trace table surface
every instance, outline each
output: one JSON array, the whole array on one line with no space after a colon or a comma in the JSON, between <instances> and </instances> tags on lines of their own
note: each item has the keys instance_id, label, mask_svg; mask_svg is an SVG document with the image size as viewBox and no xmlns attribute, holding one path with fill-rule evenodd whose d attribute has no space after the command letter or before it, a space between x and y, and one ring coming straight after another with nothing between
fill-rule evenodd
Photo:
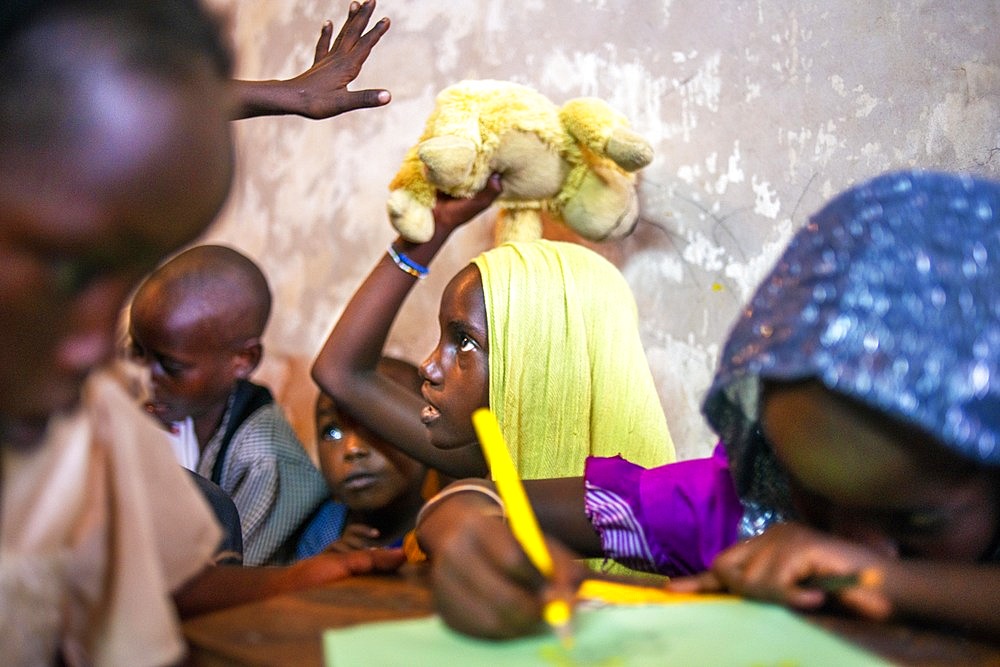
<instances>
[{"instance_id":1,"label":"table surface","mask_svg":"<svg viewBox=\"0 0 1000 667\"><path fill-rule=\"evenodd\" d=\"M321 666L323 662L321 636L325 629L368 622L420 617L432 613L431 597L422 567L405 566L398 574L355 576L329 586L271 598L267 600L201 616L185 621L183 629L192 651L187 664L202 667L216 667L226 665L282 665ZM875 624L833 615L809 615L807 619L896 663L911 665L1000 665L1000 644L895 624Z\"/></svg>"}]
</instances>

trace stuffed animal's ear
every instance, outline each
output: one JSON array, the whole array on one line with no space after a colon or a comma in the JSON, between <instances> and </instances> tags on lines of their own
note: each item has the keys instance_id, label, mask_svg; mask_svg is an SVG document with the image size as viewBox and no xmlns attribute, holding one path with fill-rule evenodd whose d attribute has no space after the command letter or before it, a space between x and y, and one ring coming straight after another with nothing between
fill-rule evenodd
<instances>
[{"instance_id":1,"label":"stuffed animal's ear","mask_svg":"<svg viewBox=\"0 0 1000 667\"><path fill-rule=\"evenodd\" d=\"M605 149L606 155L623 169L630 172L638 171L651 163L653 156L652 146L640 135L627 128L614 128L609 137Z\"/></svg>"},{"instance_id":2,"label":"stuffed animal's ear","mask_svg":"<svg viewBox=\"0 0 1000 667\"><path fill-rule=\"evenodd\" d=\"M630 129L627 118L599 98L576 98L566 102L560 109L560 118L567 131L581 145L586 147L597 155L609 158L625 171L634 172L650 163L653 156L651 145L642 137Z\"/></svg>"}]
</instances>

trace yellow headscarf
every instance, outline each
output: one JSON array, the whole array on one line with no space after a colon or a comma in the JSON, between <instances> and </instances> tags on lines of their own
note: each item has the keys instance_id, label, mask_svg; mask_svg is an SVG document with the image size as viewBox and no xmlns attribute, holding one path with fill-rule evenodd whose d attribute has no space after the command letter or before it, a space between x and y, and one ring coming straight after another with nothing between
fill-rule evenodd
<instances>
[{"instance_id":1,"label":"yellow headscarf","mask_svg":"<svg viewBox=\"0 0 1000 667\"><path fill-rule=\"evenodd\" d=\"M473 259L482 277L488 322L489 400L522 479L582 476L586 456L622 456L643 466L656 466L675 460L675 452L638 332L636 305L631 291L618 269L594 251L576 244L543 240L506 243Z\"/></svg>"}]
</instances>

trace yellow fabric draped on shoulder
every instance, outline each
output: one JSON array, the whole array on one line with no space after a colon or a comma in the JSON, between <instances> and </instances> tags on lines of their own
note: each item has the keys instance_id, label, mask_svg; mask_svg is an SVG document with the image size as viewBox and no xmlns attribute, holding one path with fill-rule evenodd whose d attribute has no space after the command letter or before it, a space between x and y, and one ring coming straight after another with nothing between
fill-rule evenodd
<instances>
[{"instance_id":1,"label":"yellow fabric draped on shoulder","mask_svg":"<svg viewBox=\"0 0 1000 667\"><path fill-rule=\"evenodd\" d=\"M618 269L597 253L574 243L543 240L507 243L482 254L473 261L482 277L488 323L489 400L522 479L581 476L586 456L622 456L645 467L661 465L675 460L674 448L638 332L637 314L633 294Z\"/></svg>"}]
</instances>

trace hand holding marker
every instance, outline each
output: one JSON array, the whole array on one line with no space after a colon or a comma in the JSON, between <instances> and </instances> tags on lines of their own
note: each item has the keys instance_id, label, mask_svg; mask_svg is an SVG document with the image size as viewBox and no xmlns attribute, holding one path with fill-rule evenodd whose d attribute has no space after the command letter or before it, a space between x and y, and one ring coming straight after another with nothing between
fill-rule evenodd
<instances>
[{"instance_id":1,"label":"hand holding marker","mask_svg":"<svg viewBox=\"0 0 1000 667\"><path fill-rule=\"evenodd\" d=\"M548 579L554 575L554 565L538 524L499 428L496 418L489 409L481 408L472 414L473 424L498 491L504 502L511 530L533 565ZM571 607L565 599L555 599L547 602L543 610L543 618L553 629L565 647L572 646L572 638L570 633Z\"/></svg>"}]
</instances>

